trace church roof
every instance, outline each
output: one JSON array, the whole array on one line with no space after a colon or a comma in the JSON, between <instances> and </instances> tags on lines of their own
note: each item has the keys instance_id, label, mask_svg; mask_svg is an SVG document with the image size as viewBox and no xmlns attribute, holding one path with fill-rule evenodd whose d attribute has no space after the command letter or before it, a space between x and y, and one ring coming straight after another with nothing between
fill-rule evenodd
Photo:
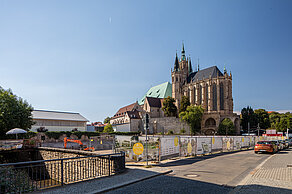
<instances>
[{"instance_id":1,"label":"church roof","mask_svg":"<svg viewBox=\"0 0 292 194\"><path fill-rule=\"evenodd\" d=\"M214 78L216 78L218 74L218 76L223 76L222 72L219 70L217 66L213 66L205 69L200 70L196 72L191 73L187 79L187 81L188 83L192 81L194 82L196 81L200 81L204 79L211 78L209 77Z\"/></svg>"},{"instance_id":2,"label":"church roof","mask_svg":"<svg viewBox=\"0 0 292 194\"><path fill-rule=\"evenodd\" d=\"M160 84L156 86L150 88L144 96L138 102L139 106L140 105L144 104L145 100L145 97L163 98L165 98L169 96L172 97L172 86L169 82L165 82L165 83Z\"/></svg>"},{"instance_id":3,"label":"church roof","mask_svg":"<svg viewBox=\"0 0 292 194\"><path fill-rule=\"evenodd\" d=\"M161 108L163 104L164 98L160 98L146 97L146 100L144 101L148 101L149 106L152 107Z\"/></svg>"},{"instance_id":4,"label":"church roof","mask_svg":"<svg viewBox=\"0 0 292 194\"><path fill-rule=\"evenodd\" d=\"M137 104L135 101L135 103L125 106L119 109L116 114L115 114L113 118L119 117L125 115L127 111L134 111L135 105Z\"/></svg>"}]
</instances>

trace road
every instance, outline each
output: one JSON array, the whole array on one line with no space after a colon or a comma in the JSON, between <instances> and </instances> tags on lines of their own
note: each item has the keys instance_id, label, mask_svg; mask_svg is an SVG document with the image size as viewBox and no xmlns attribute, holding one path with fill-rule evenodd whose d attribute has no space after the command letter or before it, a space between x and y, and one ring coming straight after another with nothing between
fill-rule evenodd
<instances>
[{"instance_id":1,"label":"road","mask_svg":"<svg viewBox=\"0 0 292 194\"><path fill-rule=\"evenodd\" d=\"M109 194L124 193L200 193L228 193L255 168L271 155L267 154L254 154L254 152L250 150L251 151L244 151L233 153L226 153L192 158L171 162L163 165L163 168L173 170L172 173L143 181L108 192Z\"/></svg>"}]
</instances>

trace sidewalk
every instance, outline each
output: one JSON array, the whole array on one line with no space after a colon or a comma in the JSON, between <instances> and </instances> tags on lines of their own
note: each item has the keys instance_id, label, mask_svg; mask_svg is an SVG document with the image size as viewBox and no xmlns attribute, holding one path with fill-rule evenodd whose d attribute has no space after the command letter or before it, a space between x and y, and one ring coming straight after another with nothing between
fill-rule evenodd
<instances>
[{"instance_id":1,"label":"sidewalk","mask_svg":"<svg viewBox=\"0 0 292 194\"><path fill-rule=\"evenodd\" d=\"M287 165L292 164L292 148L285 150L271 156L246 177L234 191L233 193L277 193L292 193L292 167L287 167Z\"/></svg>"},{"instance_id":2,"label":"sidewalk","mask_svg":"<svg viewBox=\"0 0 292 194\"><path fill-rule=\"evenodd\" d=\"M55 194L70 193L70 194L89 193L100 193L112 190L118 188L144 180L172 172L172 171L164 168L158 167L149 168L133 167L127 167L127 169L124 173L117 175L86 181L73 184L66 185L62 187L57 187L50 189L42 190L33 193Z\"/></svg>"}]
</instances>

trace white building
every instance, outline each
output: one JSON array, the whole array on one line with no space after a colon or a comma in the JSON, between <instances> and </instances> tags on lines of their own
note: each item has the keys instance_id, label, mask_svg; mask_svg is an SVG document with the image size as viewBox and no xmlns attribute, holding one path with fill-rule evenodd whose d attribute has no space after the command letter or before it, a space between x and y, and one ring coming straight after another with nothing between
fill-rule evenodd
<instances>
[{"instance_id":1,"label":"white building","mask_svg":"<svg viewBox=\"0 0 292 194\"><path fill-rule=\"evenodd\" d=\"M70 131L75 130L82 131L86 131L86 123L89 121L79 113L63 112L56 111L38 110L34 110L32 113L34 123L35 121L36 123L32 126L31 131L37 132L38 129L46 129L49 131Z\"/></svg>"}]
</instances>

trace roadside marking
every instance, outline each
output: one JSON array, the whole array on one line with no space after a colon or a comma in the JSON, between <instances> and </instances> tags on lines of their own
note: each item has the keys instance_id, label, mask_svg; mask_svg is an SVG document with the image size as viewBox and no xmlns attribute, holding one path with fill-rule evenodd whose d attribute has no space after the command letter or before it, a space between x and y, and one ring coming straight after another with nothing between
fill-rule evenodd
<instances>
[{"instance_id":1,"label":"roadside marking","mask_svg":"<svg viewBox=\"0 0 292 194\"><path fill-rule=\"evenodd\" d=\"M228 193L230 194L234 194L238 192L247 182L253 175L256 171L257 171L270 159L274 156L276 155L271 155L262 162L254 169L236 186L237 187Z\"/></svg>"}]
</instances>

